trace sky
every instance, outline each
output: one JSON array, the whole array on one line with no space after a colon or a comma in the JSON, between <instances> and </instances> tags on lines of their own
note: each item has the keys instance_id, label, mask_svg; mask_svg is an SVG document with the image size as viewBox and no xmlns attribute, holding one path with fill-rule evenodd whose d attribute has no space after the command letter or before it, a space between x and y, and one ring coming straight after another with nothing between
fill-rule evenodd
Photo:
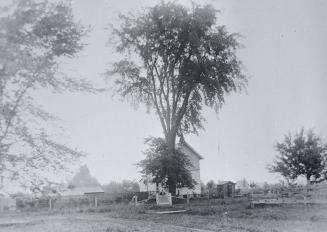
<instances>
[{"instance_id":1,"label":"sky","mask_svg":"<svg viewBox=\"0 0 327 232\"><path fill-rule=\"evenodd\" d=\"M246 74L250 81L246 91L228 96L224 105L218 114L209 108L203 112L206 119L205 130L198 135L187 136L186 140L205 158L201 162L201 179L205 182L209 180L229 180L236 181L243 178L258 182L277 182L281 177L268 172L267 165L271 164L277 154L274 149L274 144L282 139L285 133L298 131L303 127L307 129L313 128L326 142L327 136L327 76L327 54L326 50L327 32L327 2L322 0L277 0L273 1L263 0L238 1L234 0L219 0L215 1L193 1L199 4L209 3L219 10L218 23L226 25L229 32L236 32L242 34L241 43L245 46L237 53L244 64ZM61 138L65 143L82 150L90 154L83 161L89 167L91 174L103 184L113 181L120 181L124 179L139 180L140 176L135 164L143 159L144 139L149 136L162 136L160 124L154 113L148 114L144 107L135 108L126 102L122 102L110 92L95 95L76 93L52 94L44 90L39 93L37 100L45 109L60 117L60 124L65 130ZM85 39L87 45L77 58L63 64L62 69L67 73L90 80L99 85L105 86L103 73L118 57L107 42L111 32L104 29L109 23L117 24L119 12L141 12L147 7L155 5L158 1L134 0L74 0L73 7L75 16L82 24L90 26L92 30ZM192 1L176 1L190 6Z\"/></svg>"}]
</instances>

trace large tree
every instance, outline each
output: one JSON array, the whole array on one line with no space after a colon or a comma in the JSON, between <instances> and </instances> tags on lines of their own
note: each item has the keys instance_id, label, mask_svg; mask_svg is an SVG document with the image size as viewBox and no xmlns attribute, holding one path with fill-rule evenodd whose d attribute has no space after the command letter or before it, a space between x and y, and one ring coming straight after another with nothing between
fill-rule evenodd
<instances>
[{"instance_id":1,"label":"large tree","mask_svg":"<svg viewBox=\"0 0 327 232\"><path fill-rule=\"evenodd\" d=\"M54 116L45 111L36 104L35 99L37 90L47 88L54 92L60 92L64 90L74 91L78 90L85 91L92 91L92 87L87 83L67 76L59 72L60 62L65 58L73 58L82 48L81 39L86 31L84 27L74 21L71 6L63 3L50 3L46 1L20 0L0 9L0 15L0 173L1 177L7 177L12 178L27 186L34 187L33 190L37 190L49 180L44 173L52 173L56 175L59 170L67 169L69 164L77 160L83 154L54 140L50 133L46 129Z\"/></svg>"},{"instance_id":2,"label":"large tree","mask_svg":"<svg viewBox=\"0 0 327 232\"><path fill-rule=\"evenodd\" d=\"M213 107L216 111L224 103L226 94L239 90L246 84L246 79L241 70L241 64L235 52L239 47L237 34L228 33L225 26L217 25L216 10L210 5L200 6L194 5L192 9L188 9L182 5L171 2L166 3L162 2L157 5L146 10L144 14L136 16L132 14L121 15L121 25L113 29L114 39L117 51L124 55L123 59L113 64L113 68L107 73L110 78L115 77L116 90L124 99L128 99L137 104L143 103L150 108L154 109L159 118L164 134L164 138L171 153L175 150L176 136L191 133L196 133L203 128L204 118L202 114L204 106Z\"/></svg>"},{"instance_id":3,"label":"large tree","mask_svg":"<svg viewBox=\"0 0 327 232\"><path fill-rule=\"evenodd\" d=\"M303 128L299 133L296 133L293 137L290 133L285 136L283 141L276 144L276 149L279 154L273 165L268 168L272 172L281 174L289 183L296 180L300 176L304 177L307 181L307 184L320 182L326 179L327 175L326 163L327 155L327 145L323 143L320 137L315 134L311 129L305 133Z\"/></svg>"}]
</instances>

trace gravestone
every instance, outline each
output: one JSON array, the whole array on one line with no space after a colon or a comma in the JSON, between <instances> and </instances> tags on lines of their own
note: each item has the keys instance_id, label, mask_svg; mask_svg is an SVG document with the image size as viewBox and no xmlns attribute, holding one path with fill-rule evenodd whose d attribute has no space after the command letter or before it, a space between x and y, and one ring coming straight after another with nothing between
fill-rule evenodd
<instances>
[{"instance_id":1,"label":"gravestone","mask_svg":"<svg viewBox=\"0 0 327 232\"><path fill-rule=\"evenodd\" d=\"M156 196L156 201L157 205L165 206L166 205L171 206L172 204L172 200L171 193L166 193L162 195L161 195L157 193Z\"/></svg>"}]
</instances>

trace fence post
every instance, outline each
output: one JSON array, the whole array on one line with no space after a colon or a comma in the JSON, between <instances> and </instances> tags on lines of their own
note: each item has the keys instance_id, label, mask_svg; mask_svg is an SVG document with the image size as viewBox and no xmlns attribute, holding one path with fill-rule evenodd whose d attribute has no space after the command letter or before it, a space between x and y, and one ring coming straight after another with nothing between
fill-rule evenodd
<instances>
[{"instance_id":1,"label":"fence post","mask_svg":"<svg viewBox=\"0 0 327 232\"><path fill-rule=\"evenodd\" d=\"M53 209L52 208L52 200L53 199L49 198L49 210Z\"/></svg>"}]
</instances>

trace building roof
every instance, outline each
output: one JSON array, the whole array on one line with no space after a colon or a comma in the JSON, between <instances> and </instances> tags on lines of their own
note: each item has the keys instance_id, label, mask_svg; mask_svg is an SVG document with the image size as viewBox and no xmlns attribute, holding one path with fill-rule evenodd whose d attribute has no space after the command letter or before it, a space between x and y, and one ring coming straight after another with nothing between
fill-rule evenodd
<instances>
[{"instance_id":1,"label":"building roof","mask_svg":"<svg viewBox=\"0 0 327 232\"><path fill-rule=\"evenodd\" d=\"M194 153L200 160L205 158L202 157L204 156L202 156L190 145L185 141L183 141L180 143L181 145L186 147Z\"/></svg>"},{"instance_id":2,"label":"building roof","mask_svg":"<svg viewBox=\"0 0 327 232\"><path fill-rule=\"evenodd\" d=\"M94 186L92 187L77 187L70 189L67 190L60 193L60 195L64 196L68 196L81 195L95 193L104 193L104 190L99 186Z\"/></svg>"},{"instance_id":3,"label":"building roof","mask_svg":"<svg viewBox=\"0 0 327 232\"><path fill-rule=\"evenodd\" d=\"M219 185L232 184L237 184L231 181L220 181L216 184Z\"/></svg>"}]
</instances>

